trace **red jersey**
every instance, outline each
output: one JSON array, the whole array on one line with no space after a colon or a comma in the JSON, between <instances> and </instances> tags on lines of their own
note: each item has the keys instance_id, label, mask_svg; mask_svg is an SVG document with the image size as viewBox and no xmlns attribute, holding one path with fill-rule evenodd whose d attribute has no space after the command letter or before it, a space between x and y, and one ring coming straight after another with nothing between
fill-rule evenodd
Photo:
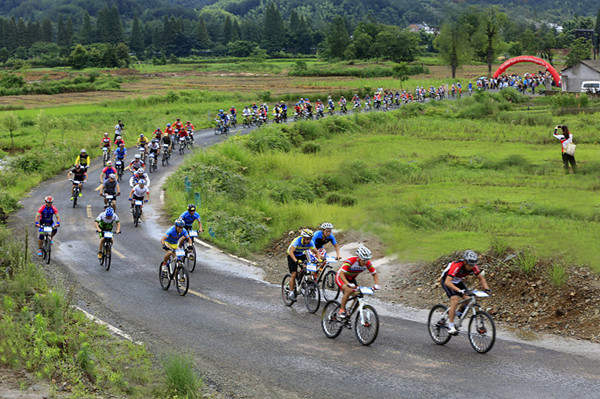
<instances>
[{"instance_id":1,"label":"red jersey","mask_svg":"<svg viewBox=\"0 0 600 399\"><path fill-rule=\"evenodd\" d=\"M162 138L163 132L159 129L158 129L154 131L153 134L155 138L160 140Z\"/></svg>"},{"instance_id":2,"label":"red jersey","mask_svg":"<svg viewBox=\"0 0 600 399\"><path fill-rule=\"evenodd\" d=\"M122 139L118 139L120 140L114 140L116 141L114 143L117 148L118 146L119 148L120 144L124 144L124 140Z\"/></svg>"},{"instance_id":3,"label":"red jersey","mask_svg":"<svg viewBox=\"0 0 600 399\"><path fill-rule=\"evenodd\" d=\"M183 125L183 123L179 121L178 121L173 124L173 125L175 128L176 129L182 129Z\"/></svg>"},{"instance_id":4,"label":"red jersey","mask_svg":"<svg viewBox=\"0 0 600 399\"><path fill-rule=\"evenodd\" d=\"M173 127L168 127L165 129L165 133L169 135L170 136L174 135L174 131Z\"/></svg>"},{"instance_id":5,"label":"red jersey","mask_svg":"<svg viewBox=\"0 0 600 399\"><path fill-rule=\"evenodd\" d=\"M188 131L194 131L195 129L193 125L193 124L190 123L185 125L185 129Z\"/></svg>"},{"instance_id":6,"label":"red jersey","mask_svg":"<svg viewBox=\"0 0 600 399\"><path fill-rule=\"evenodd\" d=\"M188 132L184 129L180 129L178 133L178 137L186 137L188 136Z\"/></svg>"},{"instance_id":7,"label":"red jersey","mask_svg":"<svg viewBox=\"0 0 600 399\"><path fill-rule=\"evenodd\" d=\"M368 271L372 274L376 274L376 271L371 261L367 261L366 266L361 266L359 263L359 259L356 255L355 257L351 257L345 260L342 266L337 273L345 273L346 277L349 281L355 280L357 275L366 270L370 270Z\"/></svg>"},{"instance_id":8,"label":"red jersey","mask_svg":"<svg viewBox=\"0 0 600 399\"><path fill-rule=\"evenodd\" d=\"M472 274L477 275L481 273L481 271L477 265L476 265L469 271L464 268L465 262L461 261L456 262L448 263L448 265L444 270L442 274L442 279L446 280L445 279L447 275L452 277L452 283L454 284L461 283L462 279Z\"/></svg>"},{"instance_id":9,"label":"red jersey","mask_svg":"<svg viewBox=\"0 0 600 399\"><path fill-rule=\"evenodd\" d=\"M111 139L108 137L103 137L101 140L101 147L110 147L111 145Z\"/></svg>"}]
</instances>

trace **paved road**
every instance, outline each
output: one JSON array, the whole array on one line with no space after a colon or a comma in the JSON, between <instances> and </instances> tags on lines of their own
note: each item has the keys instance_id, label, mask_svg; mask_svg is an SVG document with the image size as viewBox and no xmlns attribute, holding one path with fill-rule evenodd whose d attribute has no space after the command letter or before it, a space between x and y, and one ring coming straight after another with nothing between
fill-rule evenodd
<instances>
[{"instance_id":1,"label":"paved road","mask_svg":"<svg viewBox=\"0 0 600 399\"><path fill-rule=\"evenodd\" d=\"M401 318L409 314L404 308L375 304L382 314L380 335L372 347L362 347L356 340L353 331L346 330L335 340L326 339L321 330L319 315L308 314L302 304L287 309L281 302L279 288L261 281L259 271L215 249L200 247L198 268L191 276L190 293L185 297L179 297L174 288L164 292L159 286L157 269L163 254L159 239L168 226L168 219L162 214L158 188L169 172L174 171L182 157L174 155L172 164L152 175L152 200L145 208L145 220L135 229L122 197L116 209L123 223L123 234L116 237L112 267L107 273L96 261L97 237L94 233L93 220L102 209L102 201L88 184L77 208L73 209L69 200L69 184L63 175L32 190L31 196L22 200L23 209L16 214L17 219L33 221L33 215L45 195L54 195L62 220L62 226L55 240L53 264L70 276L78 290L78 305L121 328L138 340L147 342L159 353L178 352L192 355L204 376L227 396L254 398L427 398L432 397L469 398L585 398L600 397L600 353L598 345L588 345L582 354L571 354L567 348L548 349L512 340L499 339L490 354L480 355L473 351L464 335L441 347L431 342L424 323ZM196 141L208 146L219 139L209 130L196 133ZM98 181L99 161L90 171L89 181Z\"/></svg>"}]
</instances>

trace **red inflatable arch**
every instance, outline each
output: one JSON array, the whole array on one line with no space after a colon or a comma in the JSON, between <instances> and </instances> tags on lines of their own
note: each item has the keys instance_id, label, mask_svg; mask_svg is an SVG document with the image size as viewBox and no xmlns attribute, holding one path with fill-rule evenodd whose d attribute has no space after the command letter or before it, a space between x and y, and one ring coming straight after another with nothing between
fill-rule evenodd
<instances>
[{"instance_id":1,"label":"red inflatable arch","mask_svg":"<svg viewBox=\"0 0 600 399\"><path fill-rule=\"evenodd\" d=\"M532 56L519 56L510 59L504 62L496 71L493 76L493 78L497 78L501 74L507 69L513 65L519 63L525 62L529 62L537 64L545 67L551 74L554 80L556 86L559 87L561 79L558 73L554 67L547 62L540 58Z\"/></svg>"}]
</instances>

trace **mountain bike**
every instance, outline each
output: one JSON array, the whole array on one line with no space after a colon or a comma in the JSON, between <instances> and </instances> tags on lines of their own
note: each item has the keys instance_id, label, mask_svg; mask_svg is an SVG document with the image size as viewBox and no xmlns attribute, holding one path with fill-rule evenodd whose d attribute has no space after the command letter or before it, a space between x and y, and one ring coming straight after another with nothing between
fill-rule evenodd
<instances>
[{"instance_id":1,"label":"mountain bike","mask_svg":"<svg viewBox=\"0 0 600 399\"><path fill-rule=\"evenodd\" d=\"M295 290L296 295L303 295L305 299L305 305L310 313L315 313L318 309L320 305L320 291L316 282L314 281L310 272L317 272L316 264L307 263L305 268L301 263L300 266L301 270L296 273ZM291 274L287 273L282 280L281 289L282 297L283 301L286 306L292 306L295 301L289 298L290 293L289 282L291 278Z\"/></svg>"},{"instance_id":2,"label":"mountain bike","mask_svg":"<svg viewBox=\"0 0 600 399\"><path fill-rule=\"evenodd\" d=\"M121 181L124 173L124 163L122 160L118 160L118 158L115 162L116 170L117 168L117 173L118 181Z\"/></svg>"},{"instance_id":3,"label":"mountain bike","mask_svg":"<svg viewBox=\"0 0 600 399\"><path fill-rule=\"evenodd\" d=\"M138 227L142 214L143 201L141 200L136 200L135 199L132 213L134 225L136 227Z\"/></svg>"},{"instance_id":4,"label":"mountain bike","mask_svg":"<svg viewBox=\"0 0 600 399\"><path fill-rule=\"evenodd\" d=\"M40 226L39 231L43 236L43 241L41 249L43 256L43 261L44 259L48 265L51 259L52 237L52 232L54 227L58 227L55 225L51 225L48 224Z\"/></svg>"},{"instance_id":5,"label":"mountain bike","mask_svg":"<svg viewBox=\"0 0 600 399\"><path fill-rule=\"evenodd\" d=\"M227 125L218 120L216 120L217 124L214 129L215 136L216 135L228 134L229 129Z\"/></svg>"},{"instance_id":6,"label":"mountain bike","mask_svg":"<svg viewBox=\"0 0 600 399\"><path fill-rule=\"evenodd\" d=\"M179 248L176 250L170 249L176 254L176 260L170 259L165 266L162 261L159 266L159 281L163 290L168 290L172 279L175 283L175 285L180 296L184 296L187 294L189 287L189 274L187 269L185 268L183 260L186 254L186 250Z\"/></svg>"},{"instance_id":7,"label":"mountain bike","mask_svg":"<svg viewBox=\"0 0 600 399\"><path fill-rule=\"evenodd\" d=\"M492 317L486 312L480 309L480 305L477 302L477 298L481 298L490 297L486 292L474 290L466 293L470 298L462 300L457 307L457 312L455 318L455 327L458 331L469 313L470 315L468 329L468 334L471 345L478 353L485 353L492 349L495 342L496 332L495 324ZM452 337L448 332L449 328L448 323L448 316L449 308L443 304L437 304L431 309L428 319L428 330L431 337L434 342L439 345L445 345ZM458 309L463 309L463 311L458 311Z\"/></svg>"},{"instance_id":8,"label":"mountain bike","mask_svg":"<svg viewBox=\"0 0 600 399\"><path fill-rule=\"evenodd\" d=\"M73 184L73 196L72 194L73 202L73 208L75 208L79 197L80 191L79 185L83 183L80 181L71 179L71 181Z\"/></svg>"},{"instance_id":9,"label":"mountain bike","mask_svg":"<svg viewBox=\"0 0 600 399\"><path fill-rule=\"evenodd\" d=\"M106 166L107 162L110 160L110 156L111 152L109 147L104 147L102 148L103 152L103 166Z\"/></svg>"},{"instance_id":10,"label":"mountain bike","mask_svg":"<svg viewBox=\"0 0 600 399\"><path fill-rule=\"evenodd\" d=\"M379 328L379 320L378 315L374 308L366 303L365 295L374 295L374 289L370 287L357 287L355 292L350 296L349 301L353 301L349 311L347 311L347 316L343 318L338 317L341 304L337 301L333 300L327 302L322 312L321 324L323 331L328 338L334 339L339 335L344 327L350 329L354 328L355 334L360 343L367 346L372 344L377 337ZM354 323L351 321L355 314Z\"/></svg>"},{"instance_id":11,"label":"mountain bike","mask_svg":"<svg viewBox=\"0 0 600 399\"><path fill-rule=\"evenodd\" d=\"M231 129L235 129L237 126L237 118L231 118L230 123L230 125Z\"/></svg>"},{"instance_id":12,"label":"mountain bike","mask_svg":"<svg viewBox=\"0 0 600 399\"><path fill-rule=\"evenodd\" d=\"M249 116L245 116L242 124L243 128L249 128L251 124L251 121Z\"/></svg>"},{"instance_id":13,"label":"mountain bike","mask_svg":"<svg viewBox=\"0 0 600 399\"><path fill-rule=\"evenodd\" d=\"M163 144L163 145L162 166L166 166L164 165L169 164L170 153L169 148L169 144Z\"/></svg>"},{"instance_id":14,"label":"mountain bike","mask_svg":"<svg viewBox=\"0 0 600 399\"><path fill-rule=\"evenodd\" d=\"M105 199L104 204L105 208L109 206L111 206L115 211L116 209L116 196L111 194L101 194Z\"/></svg>"},{"instance_id":15,"label":"mountain bike","mask_svg":"<svg viewBox=\"0 0 600 399\"><path fill-rule=\"evenodd\" d=\"M152 151L149 155L149 172L152 173L157 170L157 165L156 154L153 152Z\"/></svg>"},{"instance_id":16,"label":"mountain bike","mask_svg":"<svg viewBox=\"0 0 600 399\"><path fill-rule=\"evenodd\" d=\"M178 141L179 141L178 151L180 155L184 155L185 149L187 145L185 137L179 137Z\"/></svg>"},{"instance_id":17,"label":"mountain bike","mask_svg":"<svg viewBox=\"0 0 600 399\"><path fill-rule=\"evenodd\" d=\"M106 272L110 269L111 263L112 254L113 234L115 234L111 231L102 231L101 234L102 238L104 238L104 241L101 253L102 257L99 260L100 265L105 267Z\"/></svg>"},{"instance_id":18,"label":"mountain bike","mask_svg":"<svg viewBox=\"0 0 600 399\"><path fill-rule=\"evenodd\" d=\"M325 251L321 258L325 259L325 263L321 267L317 274L316 281L317 285L321 287L321 295L325 301L335 300L339 297L340 289L335 280L336 273L330 264L338 263L335 257L327 255ZM311 251L309 258L311 263L316 263L317 259Z\"/></svg>"},{"instance_id":19,"label":"mountain bike","mask_svg":"<svg viewBox=\"0 0 600 399\"><path fill-rule=\"evenodd\" d=\"M342 104L340 110L340 114L346 115L347 113L347 108L345 104Z\"/></svg>"},{"instance_id":20,"label":"mountain bike","mask_svg":"<svg viewBox=\"0 0 600 399\"><path fill-rule=\"evenodd\" d=\"M192 149L194 148L193 131L194 130L187 130L188 134L186 137L186 144L188 148Z\"/></svg>"},{"instance_id":21,"label":"mountain bike","mask_svg":"<svg viewBox=\"0 0 600 399\"><path fill-rule=\"evenodd\" d=\"M185 262L190 273L194 271L196 266L196 249L194 245L194 238L198 236L197 231L193 230L189 230L189 234L192 240L192 244L186 243L184 244L184 248L186 251Z\"/></svg>"}]
</instances>

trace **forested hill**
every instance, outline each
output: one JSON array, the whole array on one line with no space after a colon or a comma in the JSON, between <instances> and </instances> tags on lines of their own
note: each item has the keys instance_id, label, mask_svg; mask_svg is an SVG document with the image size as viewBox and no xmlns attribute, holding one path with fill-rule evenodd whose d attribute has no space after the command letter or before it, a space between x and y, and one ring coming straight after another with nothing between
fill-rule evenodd
<instances>
[{"instance_id":1,"label":"forested hill","mask_svg":"<svg viewBox=\"0 0 600 399\"><path fill-rule=\"evenodd\" d=\"M451 8L473 5L496 5L510 17L524 17L534 20L545 20L559 22L577 15L595 17L599 7L598 0L559 1L555 0L273 0L284 18L288 18L293 9L317 26L323 21L330 21L333 15L343 15L350 21L361 21L370 16L380 22L388 24L404 26L410 23L426 23L437 25L444 19L444 14ZM116 6L122 18L130 20L136 15L145 21L171 16L194 19L195 10L200 10L207 5L216 10L223 10L239 17L248 17L252 19L262 16L271 1L259 0L123 0L116 1L95 0L1 0L0 5L0 16L20 18L40 21L45 18L56 21L60 15L68 17L77 25L83 20L86 11L94 18L103 7Z\"/></svg>"}]
</instances>

